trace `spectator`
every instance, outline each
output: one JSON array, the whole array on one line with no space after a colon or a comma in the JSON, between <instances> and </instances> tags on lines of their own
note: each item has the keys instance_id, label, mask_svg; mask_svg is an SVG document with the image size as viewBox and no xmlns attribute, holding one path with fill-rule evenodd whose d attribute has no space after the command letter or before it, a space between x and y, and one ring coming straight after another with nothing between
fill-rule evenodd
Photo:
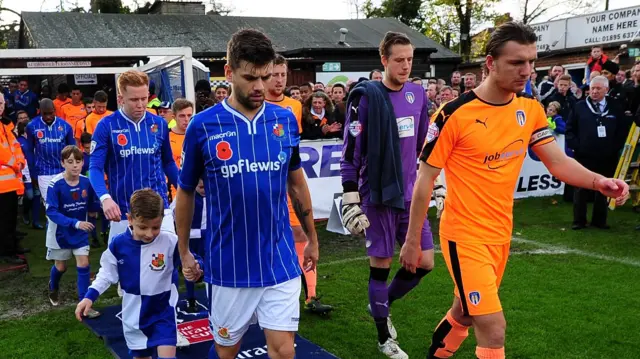
<instances>
[{"instance_id":1,"label":"spectator","mask_svg":"<svg viewBox=\"0 0 640 359\"><path fill-rule=\"evenodd\" d=\"M215 99L216 103L220 103L221 102L229 96L229 87L224 85L218 85L215 90Z\"/></svg>"},{"instance_id":2,"label":"spectator","mask_svg":"<svg viewBox=\"0 0 640 359\"><path fill-rule=\"evenodd\" d=\"M13 118L16 116L14 106L14 94L18 89L18 81L12 78L9 82L8 87L3 89L3 92L5 100L5 109L3 115L9 118Z\"/></svg>"},{"instance_id":3,"label":"spectator","mask_svg":"<svg viewBox=\"0 0 640 359\"><path fill-rule=\"evenodd\" d=\"M608 59L607 55L603 54L601 45L592 46L592 47L590 56L587 61L587 65L585 69L585 77L587 80L587 85L589 85L592 78L591 73L595 71L601 72L603 68L603 65Z\"/></svg>"},{"instance_id":4,"label":"spectator","mask_svg":"<svg viewBox=\"0 0 640 359\"><path fill-rule=\"evenodd\" d=\"M548 117L547 120L550 129L553 130L556 135L562 134L563 136L566 132L566 121L567 117L563 118L560 113L562 107L559 102L554 101L549 103L546 112ZM563 194L563 200L566 202L572 202L573 198L574 188L570 185L565 183ZM565 152L569 157L573 157L573 152L568 146L565 140Z\"/></svg>"},{"instance_id":5,"label":"spectator","mask_svg":"<svg viewBox=\"0 0 640 359\"><path fill-rule=\"evenodd\" d=\"M440 91L441 101L442 103L446 103L454 99L454 90L449 86L443 86L441 90Z\"/></svg>"},{"instance_id":6,"label":"spectator","mask_svg":"<svg viewBox=\"0 0 640 359\"><path fill-rule=\"evenodd\" d=\"M301 102L304 104L311 95L313 91L313 85L310 83L303 83L300 87L300 92Z\"/></svg>"},{"instance_id":7,"label":"spectator","mask_svg":"<svg viewBox=\"0 0 640 359\"><path fill-rule=\"evenodd\" d=\"M452 73L451 80L451 86L452 88L456 88L457 86L458 90L461 86L461 74L459 71L455 71Z\"/></svg>"},{"instance_id":8,"label":"spectator","mask_svg":"<svg viewBox=\"0 0 640 359\"><path fill-rule=\"evenodd\" d=\"M564 69L562 65L555 65L549 70L549 74L547 79L541 82L538 87L538 93L540 97L540 100L544 103L547 97L552 96L556 89L555 86L555 80L564 73Z\"/></svg>"},{"instance_id":9,"label":"spectator","mask_svg":"<svg viewBox=\"0 0 640 359\"><path fill-rule=\"evenodd\" d=\"M379 69L375 69L371 71L369 75L369 80L376 81L381 81L383 77L382 74L382 73Z\"/></svg>"},{"instance_id":10,"label":"spectator","mask_svg":"<svg viewBox=\"0 0 640 359\"><path fill-rule=\"evenodd\" d=\"M298 101L301 101L301 92L300 87L294 85L289 88L290 97Z\"/></svg>"},{"instance_id":11,"label":"spectator","mask_svg":"<svg viewBox=\"0 0 640 359\"><path fill-rule=\"evenodd\" d=\"M418 85L423 86L423 83L421 78L419 77L414 77L412 78L411 78L410 82L414 83Z\"/></svg>"},{"instance_id":12,"label":"spectator","mask_svg":"<svg viewBox=\"0 0 640 359\"><path fill-rule=\"evenodd\" d=\"M626 88L630 86L633 86L633 82L631 79L631 70L623 71L625 70L620 70L616 76L616 80L619 84L620 82L624 88Z\"/></svg>"},{"instance_id":13,"label":"spectator","mask_svg":"<svg viewBox=\"0 0 640 359\"><path fill-rule=\"evenodd\" d=\"M42 99L46 98L50 100L52 95L50 86L46 85L45 85L41 87L39 99Z\"/></svg>"},{"instance_id":14,"label":"spectator","mask_svg":"<svg viewBox=\"0 0 640 359\"><path fill-rule=\"evenodd\" d=\"M315 92L317 91L321 91L325 92L325 87L323 83L321 82L316 82L313 87L313 91Z\"/></svg>"},{"instance_id":15,"label":"spectator","mask_svg":"<svg viewBox=\"0 0 640 359\"><path fill-rule=\"evenodd\" d=\"M212 107L215 103L214 99L211 98L211 85L209 81L203 79L198 81L195 86L196 98L196 113L200 112L207 108Z\"/></svg>"},{"instance_id":16,"label":"spectator","mask_svg":"<svg viewBox=\"0 0 640 359\"><path fill-rule=\"evenodd\" d=\"M454 99L459 97L460 91L460 89L458 88L452 88L452 95Z\"/></svg>"},{"instance_id":17,"label":"spectator","mask_svg":"<svg viewBox=\"0 0 640 359\"><path fill-rule=\"evenodd\" d=\"M640 65L636 64L632 69L632 73L633 87L627 92L629 100L629 109L632 114L636 114L640 105Z\"/></svg>"},{"instance_id":18,"label":"spectator","mask_svg":"<svg viewBox=\"0 0 640 359\"><path fill-rule=\"evenodd\" d=\"M303 107L303 129L302 138L312 140L324 138L338 138L342 128L341 124L334 121L334 106L328 95L321 91L315 91L312 96L308 98Z\"/></svg>"},{"instance_id":19,"label":"spectator","mask_svg":"<svg viewBox=\"0 0 640 359\"><path fill-rule=\"evenodd\" d=\"M437 91L440 92L443 87L446 86L446 81L443 79L439 79L441 78L437 79Z\"/></svg>"},{"instance_id":20,"label":"spectator","mask_svg":"<svg viewBox=\"0 0 640 359\"><path fill-rule=\"evenodd\" d=\"M571 76L564 74L558 79L557 84L556 91L550 96L545 99L542 103L547 107L552 102L556 102L560 104L561 108L558 114L564 118L568 118L570 112L577 100L570 89L571 83Z\"/></svg>"},{"instance_id":21,"label":"spectator","mask_svg":"<svg viewBox=\"0 0 640 359\"><path fill-rule=\"evenodd\" d=\"M618 101L613 101L605 96L611 81L603 76L597 76L590 83L590 96L576 104L567 122L566 135L567 144L574 152L576 160L587 168L608 177L614 176L618 160L618 154L623 146L633 117L624 115L624 109ZM587 199L592 191L576 188L574 195L574 215L572 229L578 230L586 227L587 223ZM597 228L608 229L607 220L607 198L598 192L595 193L591 225Z\"/></svg>"},{"instance_id":22,"label":"spectator","mask_svg":"<svg viewBox=\"0 0 640 359\"><path fill-rule=\"evenodd\" d=\"M38 102L38 97L35 93L30 91L28 81L28 80L24 78L19 80L18 86L18 90L13 93L13 108L16 113L21 110L26 111L30 118L34 118L37 114Z\"/></svg>"},{"instance_id":23,"label":"spectator","mask_svg":"<svg viewBox=\"0 0 640 359\"><path fill-rule=\"evenodd\" d=\"M472 73L466 73L464 77L464 86L465 92L467 92L473 90L476 86L476 75Z\"/></svg>"},{"instance_id":24,"label":"spectator","mask_svg":"<svg viewBox=\"0 0 640 359\"><path fill-rule=\"evenodd\" d=\"M162 101L158 108L158 115L163 118L169 125L169 129L173 127L171 122L174 121L173 125L175 125L174 116L174 114L172 110L172 103L169 101Z\"/></svg>"},{"instance_id":25,"label":"spectator","mask_svg":"<svg viewBox=\"0 0 640 359\"><path fill-rule=\"evenodd\" d=\"M337 83L333 85L331 93L331 98L335 105L344 101L344 99L346 91L345 86L341 83Z\"/></svg>"},{"instance_id":26,"label":"spectator","mask_svg":"<svg viewBox=\"0 0 640 359\"><path fill-rule=\"evenodd\" d=\"M602 75L608 79L609 83L608 87L609 91L606 95L613 101L618 101L620 105L624 111L628 110L629 105L627 104L626 95L621 83L618 83L616 79L616 75L619 71L619 65L616 63L611 61L607 61L603 64Z\"/></svg>"}]
</instances>

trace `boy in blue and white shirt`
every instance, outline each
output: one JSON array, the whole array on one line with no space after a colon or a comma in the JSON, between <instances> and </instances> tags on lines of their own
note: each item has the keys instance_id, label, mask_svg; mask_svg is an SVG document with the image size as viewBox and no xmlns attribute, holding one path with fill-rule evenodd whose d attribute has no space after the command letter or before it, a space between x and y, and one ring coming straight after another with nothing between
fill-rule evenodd
<instances>
[{"instance_id":1,"label":"boy in blue and white shirt","mask_svg":"<svg viewBox=\"0 0 640 359\"><path fill-rule=\"evenodd\" d=\"M134 192L131 197L130 211L127 215L129 226L126 231L113 239L101 257L101 268L83 300L78 305L75 312L78 321L87 314L98 297L108 289L110 285L120 282L124 294L122 305L122 320L124 336L131 355L135 358L151 358L155 348L159 359L176 359L177 328L175 311L178 295L176 285L178 277L176 269L179 264L176 235L161 229L164 213L164 199L152 189L146 188Z\"/></svg>"},{"instance_id":2,"label":"boy in blue and white shirt","mask_svg":"<svg viewBox=\"0 0 640 359\"><path fill-rule=\"evenodd\" d=\"M77 283L79 300L83 299L86 293L90 282L89 245L88 233L95 227L87 221L89 215L95 216L99 206L97 199L90 185L88 178L80 174L83 163L82 153L76 146L72 145L64 148L61 155L64 172L53 177L47 190L46 212L48 217L48 225L46 237L47 254L45 259L56 261L51 269L49 287L49 299L52 305L57 306L59 302L59 282L66 269L66 261L75 256L77 265ZM91 310L89 317L97 317L99 313Z\"/></svg>"},{"instance_id":3,"label":"boy in blue and white shirt","mask_svg":"<svg viewBox=\"0 0 640 359\"><path fill-rule=\"evenodd\" d=\"M29 149L28 150L36 160L29 163L29 172L37 174L38 184L43 201L46 202L49 183L53 177L63 172L64 168L62 167L60 154L65 147L69 145L76 145L71 126L64 120L55 116L55 109L53 103L50 99L43 99L40 104L40 108L41 116L36 117L27 125L26 131Z\"/></svg>"}]
</instances>

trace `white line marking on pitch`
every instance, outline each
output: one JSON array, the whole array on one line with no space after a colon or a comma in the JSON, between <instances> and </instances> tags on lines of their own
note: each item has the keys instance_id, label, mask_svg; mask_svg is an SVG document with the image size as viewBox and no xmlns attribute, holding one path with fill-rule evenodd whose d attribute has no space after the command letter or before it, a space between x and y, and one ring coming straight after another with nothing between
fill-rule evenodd
<instances>
[{"instance_id":1,"label":"white line marking on pitch","mask_svg":"<svg viewBox=\"0 0 640 359\"><path fill-rule=\"evenodd\" d=\"M540 249L511 252L510 255L560 255L572 253L571 250L560 248L542 248ZM368 259L370 257L364 256L355 257L342 259L318 264L318 267L322 267L355 262L363 261ZM436 249L434 253L442 253L440 249ZM399 254L399 251L394 254Z\"/></svg>"},{"instance_id":2,"label":"white line marking on pitch","mask_svg":"<svg viewBox=\"0 0 640 359\"><path fill-rule=\"evenodd\" d=\"M569 248L561 246L553 245L536 241L515 237L511 240L517 243L521 243L535 245L544 249L556 251L566 251L567 254L573 254L585 257L609 261L628 265L636 267L640 267L640 261L630 258L609 256L591 252Z\"/></svg>"}]
</instances>

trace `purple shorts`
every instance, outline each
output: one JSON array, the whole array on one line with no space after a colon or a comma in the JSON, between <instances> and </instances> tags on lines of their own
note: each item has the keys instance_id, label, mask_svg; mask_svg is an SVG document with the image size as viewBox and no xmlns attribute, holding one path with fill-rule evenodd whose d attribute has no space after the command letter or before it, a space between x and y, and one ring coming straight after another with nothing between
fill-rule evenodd
<instances>
[{"instance_id":1,"label":"purple shorts","mask_svg":"<svg viewBox=\"0 0 640 359\"><path fill-rule=\"evenodd\" d=\"M390 258L394 256L395 243L403 245L408 230L410 201L405 204L406 211L400 211L383 206L363 205L362 208L370 223L370 227L365 230L367 253L369 257ZM421 234L421 250L429 250L434 248L433 239L428 219L425 218Z\"/></svg>"}]
</instances>

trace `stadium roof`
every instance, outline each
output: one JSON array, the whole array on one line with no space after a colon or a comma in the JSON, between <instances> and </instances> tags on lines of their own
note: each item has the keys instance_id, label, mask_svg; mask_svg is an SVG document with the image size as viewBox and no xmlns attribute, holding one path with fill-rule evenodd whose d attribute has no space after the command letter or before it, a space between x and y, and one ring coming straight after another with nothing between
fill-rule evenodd
<instances>
[{"instance_id":1,"label":"stadium roof","mask_svg":"<svg viewBox=\"0 0 640 359\"><path fill-rule=\"evenodd\" d=\"M226 52L226 44L231 34L241 28L256 28L262 30L272 39L277 51L289 56L302 53L333 50L356 51L370 51L378 48L379 43L386 31L397 31L406 33L411 39L417 51L431 53L431 58L456 61L460 56L395 19L389 18L382 18L351 20L322 20L204 15L157 15L103 14L64 12L22 12L20 48L75 48L170 47L187 46L191 47L195 56L224 56ZM339 44L340 28L347 28L346 44Z\"/></svg>"}]
</instances>

